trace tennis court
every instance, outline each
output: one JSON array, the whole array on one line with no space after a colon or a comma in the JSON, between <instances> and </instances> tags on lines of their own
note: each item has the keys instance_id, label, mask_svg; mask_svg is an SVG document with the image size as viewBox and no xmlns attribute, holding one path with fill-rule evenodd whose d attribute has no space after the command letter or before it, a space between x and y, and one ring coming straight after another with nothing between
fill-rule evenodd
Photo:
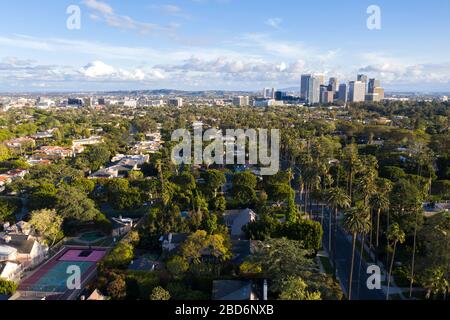
<instances>
[{"instance_id":1,"label":"tennis court","mask_svg":"<svg viewBox=\"0 0 450 320\"><path fill-rule=\"evenodd\" d=\"M98 262L106 255L106 249L70 248L65 248L34 272L31 276L22 281L19 287L19 291L30 293L43 294L63 294L68 292L67 283L67 278L73 274L68 272L69 268L74 266L79 267L81 274L81 284L83 285L96 270Z\"/></svg>"}]
</instances>

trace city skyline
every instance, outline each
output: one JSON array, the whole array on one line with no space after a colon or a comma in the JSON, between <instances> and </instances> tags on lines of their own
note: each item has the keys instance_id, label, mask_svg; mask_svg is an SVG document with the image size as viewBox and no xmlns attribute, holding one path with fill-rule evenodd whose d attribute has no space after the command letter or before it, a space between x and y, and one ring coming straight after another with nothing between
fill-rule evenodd
<instances>
[{"instance_id":1,"label":"city skyline","mask_svg":"<svg viewBox=\"0 0 450 320\"><path fill-rule=\"evenodd\" d=\"M441 92L450 91L450 59L445 55L450 45L442 41L441 35L450 30L445 20L450 4L430 0L426 6L410 2L407 7L386 1L353 1L345 7L331 1L319 7L305 1L280 1L276 6L267 2L225 0L141 1L124 4L115 0L65 1L30 3L19 0L0 13L0 92L108 91L156 89L195 90L230 90L257 91L264 87L288 88L299 87L301 75L307 73L323 73L326 79L336 77L342 82L355 81L357 74L363 73L380 80L387 91L408 91ZM373 3L381 8L381 30L368 30L366 23L368 18L367 9ZM66 25L70 15L65 12L70 5L79 6L81 15L80 29L70 30ZM337 33L343 36L330 36Z\"/></svg>"}]
</instances>

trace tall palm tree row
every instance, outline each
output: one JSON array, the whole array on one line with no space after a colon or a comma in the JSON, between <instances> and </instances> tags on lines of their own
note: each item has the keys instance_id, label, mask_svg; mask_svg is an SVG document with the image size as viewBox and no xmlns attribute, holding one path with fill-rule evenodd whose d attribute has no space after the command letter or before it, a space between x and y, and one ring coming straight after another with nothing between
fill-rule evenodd
<instances>
[{"instance_id":1,"label":"tall palm tree row","mask_svg":"<svg viewBox=\"0 0 450 320\"><path fill-rule=\"evenodd\" d=\"M328 192L326 199L327 204L328 203L329 207L334 209L333 217L334 222L331 221L332 214L330 212L330 220L329 224L330 232L331 234L331 229L333 224L333 237L334 241L332 241L333 246L332 250L333 264L333 275L336 279L336 240L338 217L338 213L339 209L346 209L351 207L351 200L348 194L341 188L331 188Z\"/></svg>"},{"instance_id":2,"label":"tall palm tree row","mask_svg":"<svg viewBox=\"0 0 450 320\"><path fill-rule=\"evenodd\" d=\"M393 251L389 269L388 280L387 287L386 300L389 300L390 289L390 285L392 276L393 266L395 260L395 256L397 245L399 242L401 244L405 242L405 233L400 227L398 223L395 223L391 225L387 233L387 238L390 243L392 243Z\"/></svg>"},{"instance_id":3,"label":"tall palm tree row","mask_svg":"<svg viewBox=\"0 0 450 320\"><path fill-rule=\"evenodd\" d=\"M356 245L356 241L358 234L364 234L369 230L370 226L370 217L368 208L363 206L358 206L348 211L345 215L343 225L345 230L352 235L352 254L350 272L348 287L348 299L351 300L352 298L353 276L355 255Z\"/></svg>"}]
</instances>

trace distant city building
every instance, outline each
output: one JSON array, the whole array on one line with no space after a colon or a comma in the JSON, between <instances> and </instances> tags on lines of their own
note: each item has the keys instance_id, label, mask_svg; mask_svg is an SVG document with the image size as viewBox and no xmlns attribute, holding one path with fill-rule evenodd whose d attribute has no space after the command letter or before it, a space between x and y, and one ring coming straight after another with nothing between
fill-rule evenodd
<instances>
[{"instance_id":1,"label":"distant city building","mask_svg":"<svg viewBox=\"0 0 450 320\"><path fill-rule=\"evenodd\" d=\"M381 87L381 83L380 80L372 79L369 80L368 89L368 93L375 93L375 88Z\"/></svg>"},{"instance_id":2,"label":"distant city building","mask_svg":"<svg viewBox=\"0 0 450 320\"><path fill-rule=\"evenodd\" d=\"M264 100L265 99L274 99L275 97L275 93L276 89L274 88L264 88L263 93Z\"/></svg>"},{"instance_id":3,"label":"distant city building","mask_svg":"<svg viewBox=\"0 0 450 320\"><path fill-rule=\"evenodd\" d=\"M307 100L308 91L310 78L313 76L310 74L305 74L301 76L301 83L300 94L300 98L305 101Z\"/></svg>"},{"instance_id":4,"label":"distant city building","mask_svg":"<svg viewBox=\"0 0 450 320\"><path fill-rule=\"evenodd\" d=\"M351 81L349 84L349 91L348 100L351 102L361 102L365 101L366 84L364 82L360 81Z\"/></svg>"},{"instance_id":5,"label":"distant city building","mask_svg":"<svg viewBox=\"0 0 450 320\"><path fill-rule=\"evenodd\" d=\"M280 106L284 105L283 101L277 101L274 99L265 99L263 100L255 100L253 104L254 107L265 107L276 106Z\"/></svg>"},{"instance_id":6,"label":"distant city building","mask_svg":"<svg viewBox=\"0 0 450 320\"><path fill-rule=\"evenodd\" d=\"M331 77L329 80L329 91L337 92L339 87L339 82L337 78L335 77Z\"/></svg>"},{"instance_id":7,"label":"distant city building","mask_svg":"<svg viewBox=\"0 0 450 320\"><path fill-rule=\"evenodd\" d=\"M368 80L368 76L363 74L358 74L357 77L357 81L363 82L364 84L365 89L365 93L367 93Z\"/></svg>"},{"instance_id":8,"label":"distant city building","mask_svg":"<svg viewBox=\"0 0 450 320\"><path fill-rule=\"evenodd\" d=\"M82 107L84 106L84 102L83 99L75 98L68 98L67 106L68 105L70 107Z\"/></svg>"},{"instance_id":9,"label":"distant city building","mask_svg":"<svg viewBox=\"0 0 450 320\"><path fill-rule=\"evenodd\" d=\"M306 74L301 76L301 94L302 98L305 102L309 104L313 104L320 103L320 96L321 76L314 76L310 74Z\"/></svg>"},{"instance_id":10,"label":"distant city building","mask_svg":"<svg viewBox=\"0 0 450 320\"><path fill-rule=\"evenodd\" d=\"M236 96L238 97L233 97L233 101L232 102L234 106L249 106L250 104L250 100L248 96Z\"/></svg>"},{"instance_id":11,"label":"distant city building","mask_svg":"<svg viewBox=\"0 0 450 320\"><path fill-rule=\"evenodd\" d=\"M320 102L321 104L325 104L327 103L326 101L328 89L328 86L326 85L321 85L320 88Z\"/></svg>"},{"instance_id":12,"label":"distant city building","mask_svg":"<svg viewBox=\"0 0 450 320\"><path fill-rule=\"evenodd\" d=\"M373 93L368 93L366 97L368 98L365 100L369 101L378 102L384 100L385 96L385 94L384 89L380 87L377 87L373 89Z\"/></svg>"},{"instance_id":13,"label":"distant city building","mask_svg":"<svg viewBox=\"0 0 450 320\"><path fill-rule=\"evenodd\" d=\"M183 105L183 99L181 98L173 98L168 100L168 105L172 107L182 107Z\"/></svg>"},{"instance_id":14,"label":"distant city building","mask_svg":"<svg viewBox=\"0 0 450 320\"><path fill-rule=\"evenodd\" d=\"M98 104L99 105L106 105L106 103L105 98L100 98L97 100Z\"/></svg>"},{"instance_id":15,"label":"distant city building","mask_svg":"<svg viewBox=\"0 0 450 320\"><path fill-rule=\"evenodd\" d=\"M275 100L279 101L283 101L286 95L287 94L281 91L276 91L275 94Z\"/></svg>"},{"instance_id":16,"label":"distant city building","mask_svg":"<svg viewBox=\"0 0 450 320\"><path fill-rule=\"evenodd\" d=\"M136 108L137 106L137 100L127 100L125 101L124 102L124 107L132 108Z\"/></svg>"}]
</instances>

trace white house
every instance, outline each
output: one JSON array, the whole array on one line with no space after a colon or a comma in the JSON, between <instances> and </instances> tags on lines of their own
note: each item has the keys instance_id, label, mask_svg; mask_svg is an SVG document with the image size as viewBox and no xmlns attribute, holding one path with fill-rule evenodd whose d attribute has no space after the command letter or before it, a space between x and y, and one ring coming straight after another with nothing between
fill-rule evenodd
<instances>
[{"instance_id":1,"label":"white house","mask_svg":"<svg viewBox=\"0 0 450 320\"><path fill-rule=\"evenodd\" d=\"M15 261L17 258L17 249L7 245L0 244L0 262L13 261Z\"/></svg>"},{"instance_id":2,"label":"white house","mask_svg":"<svg viewBox=\"0 0 450 320\"><path fill-rule=\"evenodd\" d=\"M8 280L10 281L14 281L20 278L20 274L22 269L20 265L20 264L8 261L6 262L0 263L0 279Z\"/></svg>"},{"instance_id":3,"label":"white house","mask_svg":"<svg viewBox=\"0 0 450 320\"><path fill-rule=\"evenodd\" d=\"M224 216L223 214L225 224L230 230L230 234L232 239L243 239L245 235L242 229L247 224L256 220L257 218L257 214L249 208L242 210L229 210L225 211Z\"/></svg>"}]
</instances>

